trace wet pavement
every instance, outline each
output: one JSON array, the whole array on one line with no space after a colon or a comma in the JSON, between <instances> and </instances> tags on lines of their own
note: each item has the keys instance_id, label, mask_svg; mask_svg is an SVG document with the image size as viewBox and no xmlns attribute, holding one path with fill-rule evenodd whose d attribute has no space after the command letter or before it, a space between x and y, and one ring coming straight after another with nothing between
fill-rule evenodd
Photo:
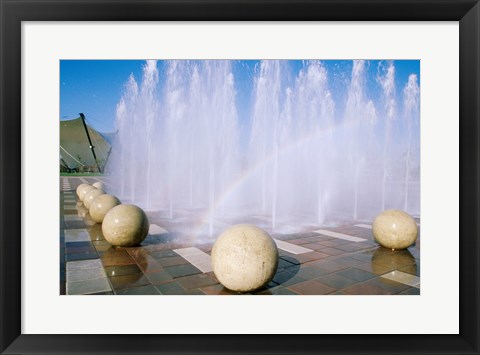
<instances>
[{"instance_id":1,"label":"wet pavement","mask_svg":"<svg viewBox=\"0 0 480 355\"><path fill-rule=\"evenodd\" d=\"M83 219L79 214L81 210L75 191L77 186L82 183L105 182L108 190L108 177L60 177L60 294L75 295L83 294L98 295L241 295L225 288L220 284L211 270L210 254L214 239L200 240L193 237L180 238L172 232L178 225L154 212L147 212L150 224L150 233L139 247L123 248L114 248L104 239L100 224L95 224L87 215ZM278 269L272 281L265 287L252 293L257 295L420 295L420 235L414 245L407 249L393 251L379 246L373 239L370 221L347 222L331 227L310 227L299 233L273 234L280 256ZM418 225L421 219L416 218ZM230 223L226 220L225 227Z\"/></svg>"}]
</instances>

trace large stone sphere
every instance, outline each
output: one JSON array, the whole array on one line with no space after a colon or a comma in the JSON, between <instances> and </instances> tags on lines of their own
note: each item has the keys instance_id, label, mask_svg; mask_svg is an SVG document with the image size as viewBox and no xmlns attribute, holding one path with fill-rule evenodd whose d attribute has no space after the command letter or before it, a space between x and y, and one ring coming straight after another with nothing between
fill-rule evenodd
<instances>
[{"instance_id":1,"label":"large stone sphere","mask_svg":"<svg viewBox=\"0 0 480 355\"><path fill-rule=\"evenodd\" d=\"M83 202L85 197L88 192L96 188L91 185L90 185L83 187L80 191L79 197L80 201L82 201Z\"/></svg>"},{"instance_id":2,"label":"large stone sphere","mask_svg":"<svg viewBox=\"0 0 480 355\"><path fill-rule=\"evenodd\" d=\"M255 226L246 224L239 224L226 229L219 237L214 244L211 254L213 272L218 280L227 288L234 291L247 292L255 290L267 284L275 275L278 265L278 249L273 239L263 230Z\"/></svg>"},{"instance_id":3,"label":"large stone sphere","mask_svg":"<svg viewBox=\"0 0 480 355\"><path fill-rule=\"evenodd\" d=\"M111 209L104 217L102 225L102 231L105 238L110 244L114 246L127 247L139 245L147 236L149 228L149 221L144 211L135 205L127 205L121 204Z\"/></svg>"},{"instance_id":4,"label":"large stone sphere","mask_svg":"<svg viewBox=\"0 0 480 355\"><path fill-rule=\"evenodd\" d=\"M99 196L104 194L105 193L101 190L94 188L90 190L84 195L84 199L83 202L86 208L89 209L91 204L95 198L96 198Z\"/></svg>"},{"instance_id":5,"label":"large stone sphere","mask_svg":"<svg viewBox=\"0 0 480 355\"><path fill-rule=\"evenodd\" d=\"M92 186L96 188L105 192L105 186L103 182L94 182Z\"/></svg>"},{"instance_id":6,"label":"large stone sphere","mask_svg":"<svg viewBox=\"0 0 480 355\"><path fill-rule=\"evenodd\" d=\"M76 190L77 196L79 196L80 198L81 191L86 187L91 185L84 183L83 183L79 185L78 186Z\"/></svg>"},{"instance_id":7,"label":"large stone sphere","mask_svg":"<svg viewBox=\"0 0 480 355\"><path fill-rule=\"evenodd\" d=\"M381 213L376 217L372 227L373 234L376 240L381 246L392 249L405 249L412 245L416 240L418 233L418 229L415 220L409 215L403 211L391 209L393 210L387 210Z\"/></svg>"},{"instance_id":8,"label":"large stone sphere","mask_svg":"<svg viewBox=\"0 0 480 355\"><path fill-rule=\"evenodd\" d=\"M95 198L90 204L89 212L91 217L94 221L101 224L103 220L108 211L109 211L114 207L121 204L120 200L116 197L112 195L108 194L102 194Z\"/></svg>"}]
</instances>

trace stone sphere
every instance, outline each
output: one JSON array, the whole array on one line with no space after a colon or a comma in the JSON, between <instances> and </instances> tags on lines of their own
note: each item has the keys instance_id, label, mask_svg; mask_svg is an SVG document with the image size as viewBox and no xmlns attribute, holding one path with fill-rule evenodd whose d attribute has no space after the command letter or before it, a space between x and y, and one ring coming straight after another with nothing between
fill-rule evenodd
<instances>
[{"instance_id":1,"label":"stone sphere","mask_svg":"<svg viewBox=\"0 0 480 355\"><path fill-rule=\"evenodd\" d=\"M114 207L121 204L120 200L116 197L112 195L108 194L102 194L95 198L90 204L89 212L91 217L94 221L101 224L103 220L108 211L109 211Z\"/></svg>"},{"instance_id":2,"label":"stone sphere","mask_svg":"<svg viewBox=\"0 0 480 355\"><path fill-rule=\"evenodd\" d=\"M137 246L146 238L149 228L149 221L144 211L138 207L134 205L121 204L110 209L104 217L102 225L102 231L105 238L111 245L123 247Z\"/></svg>"},{"instance_id":3,"label":"stone sphere","mask_svg":"<svg viewBox=\"0 0 480 355\"><path fill-rule=\"evenodd\" d=\"M105 193L101 190L94 188L90 190L84 195L84 199L83 202L86 208L89 209L91 204L95 198L96 198L99 196L104 194Z\"/></svg>"},{"instance_id":4,"label":"stone sphere","mask_svg":"<svg viewBox=\"0 0 480 355\"><path fill-rule=\"evenodd\" d=\"M89 184L83 183L79 185L78 186L76 190L77 196L80 196L81 192L85 187L90 186Z\"/></svg>"},{"instance_id":5,"label":"stone sphere","mask_svg":"<svg viewBox=\"0 0 480 355\"><path fill-rule=\"evenodd\" d=\"M278 249L273 239L263 230L255 226L246 224L239 224L226 229L216 240L212 249L211 255L213 272L220 283L230 290L242 292L247 292L255 290L267 284L275 275L278 265Z\"/></svg>"},{"instance_id":6,"label":"stone sphere","mask_svg":"<svg viewBox=\"0 0 480 355\"><path fill-rule=\"evenodd\" d=\"M403 211L393 209L384 211L376 217L372 227L373 234L377 242L383 247L393 249L404 249L409 247L415 242L418 234L418 229L415 220L409 215Z\"/></svg>"},{"instance_id":7,"label":"stone sphere","mask_svg":"<svg viewBox=\"0 0 480 355\"><path fill-rule=\"evenodd\" d=\"M103 182L94 182L92 186L100 190L105 191L105 186Z\"/></svg>"},{"instance_id":8,"label":"stone sphere","mask_svg":"<svg viewBox=\"0 0 480 355\"><path fill-rule=\"evenodd\" d=\"M88 185L81 189L79 196L80 201L82 201L83 203L86 194L90 191L96 188L91 185Z\"/></svg>"}]
</instances>

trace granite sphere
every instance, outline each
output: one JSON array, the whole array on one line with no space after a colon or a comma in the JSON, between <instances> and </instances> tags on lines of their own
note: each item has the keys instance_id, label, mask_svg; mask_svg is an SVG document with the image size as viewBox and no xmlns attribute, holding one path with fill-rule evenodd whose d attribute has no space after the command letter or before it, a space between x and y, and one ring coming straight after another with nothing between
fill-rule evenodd
<instances>
[{"instance_id":1,"label":"granite sphere","mask_svg":"<svg viewBox=\"0 0 480 355\"><path fill-rule=\"evenodd\" d=\"M90 204L89 212L91 217L94 221L98 223L102 223L104 218L108 211L114 207L121 204L120 200L116 197L112 195L108 194L102 194L95 198Z\"/></svg>"},{"instance_id":2,"label":"granite sphere","mask_svg":"<svg viewBox=\"0 0 480 355\"><path fill-rule=\"evenodd\" d=\"M87 193L92 190L97 189L91 185L90 185L83 187L80 191L79 197L80 201L82 201L83 202Z\"/></svg>"},{"instance_id":3,"label":"granite sphere","mask_svg":"<svg viewBox=\"0 0 480 355\"><path fill-rule=\"evenodd\" d=\"M91 185L84 183L83 183L79 185L78 186L76 189L77 196L80 197L81 191L86 187Z\"/></svg>"},{"instance_id":4,"label":"granite sphere","mask_svg":"<svg viewBox=\"0 0 480 355\"><path fill-rule=\"evenodd\" d=\"M137 246L146 238L149 228L149 222L145 213L142 209L134 205L122 204L111 208L104 217L102 225L102 231L105 238L111 245L121 247Z\"/></svg>"},{"instance_id":5,"label":"granite sphere","mask_svg":"<svg viewBox=\"0 0 480 355\"><path fill-rule=\"evenodd\" d=\"M243 224L239 224L226 229L216 240L212 249L211 256L213 272L220 283L230 290L241 292L247 292L255 290L267 284L275 275L278 265L278 250L274 241L267 232L253 225Z\"/></svg>"},{"instance_id":6,"label":"granite sphere","mask_svg":"<svg viewBox=\"0 0 480 355\"><path fill-rule=\"evenodd\" d=\"M105 193L103 191L95 188L94 188L90 190L84 195L84 199L83 202L86 208L89 209L91 204L95 198Z\"/></svg>"},{"instance_id":7,"label":"granite sphere","mask_svg":"<svg viewBox=\"0 0 480 355\"><path fill-rule=\"evenodd\" d=\"M92 184L92 186L100 190L105 191L105 186L103 182L96 182Z\"/></svg>"},{"instance_id":8,"label":"granite sphere","mask_svg":"<svg viewBox=\"0 0 480 355\"><path fill-rule=\"evenodd\" d=\"M399 210L391 209L382 212L376 217L372 227L373 234L377 242L383 247L393 249L404 249L409 247L417 240L418 230L415 220L410 215L403 211Z\"/></svg>"}]
</instances>

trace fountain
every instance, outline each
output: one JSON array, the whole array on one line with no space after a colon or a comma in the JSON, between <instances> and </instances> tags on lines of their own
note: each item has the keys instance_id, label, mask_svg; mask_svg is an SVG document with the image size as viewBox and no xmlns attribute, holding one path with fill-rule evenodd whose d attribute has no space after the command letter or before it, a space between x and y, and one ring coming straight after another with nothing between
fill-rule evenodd
<instances>
[{"instance_id":1,"label":"fountain","mask_svg":"<svg viewBox=\"0 0 480 355\"><path fill-rule=\"evenodd\" d=\"M399 83L396 77L395 62L378 62L376 82L369 81L372 62L360 60L351 61L336 69L326 61L311 60L307 61L266 60L258 61L201 60L170 60L166 61L146 61L140 81L130 75L117 108L116 127L118 131L111 168L116 178L116 193L122 201L136 204L148 211L156 211L164 218L189 228L189 232L209 237L233 223L253 223L270 232L291 232L344 220L371 219L385 208L401 208L412 214L419 214L419 88L416 74L411 74L406 83Z\"/></svg>"}]
</instances>

